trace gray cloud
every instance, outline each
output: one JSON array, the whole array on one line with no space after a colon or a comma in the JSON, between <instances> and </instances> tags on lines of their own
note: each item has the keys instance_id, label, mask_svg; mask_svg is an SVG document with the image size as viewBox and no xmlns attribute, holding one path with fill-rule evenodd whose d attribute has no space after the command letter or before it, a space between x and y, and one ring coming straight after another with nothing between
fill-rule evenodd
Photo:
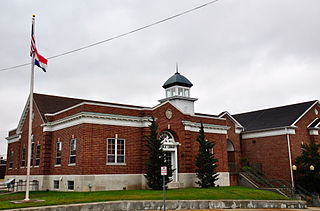
<instances>
[{"instance_id":1,"label":"gray cloud","mask_svg":"<svg viewBox=\"0 0 320 211\"><path fill-rule=\"evenodd\" d=\"M193 82L192 96L200 99L196 103L196 112L217 114L225 110L234 113L316 99L320 98L318 89L320 45L319 21L320 17L320 2L316 0L301 1L297 0L241 0L220 0L219 2L195 12L160 25L81 52L50 60L48 72L44 73L37 69L36 74L35 92L147 106L153 106L165 95L161 85L175 72L175 62L179 63L180 72ZM1 3L0 25L2 32L0 59L0 68L30 61L29 52L31 15L36 13L36 38L39 51L47 57L76 48L123 33L177 13L205 2L196 0L158 1L139 0L111 1L48 1L44 2L37 0L30 1L15 0ZM5 141L6 131L16 127L28 96L30 67L28 66L16 70L0 72L0 117L0 154L6 153Z\"/></svg>"}]
</instances>

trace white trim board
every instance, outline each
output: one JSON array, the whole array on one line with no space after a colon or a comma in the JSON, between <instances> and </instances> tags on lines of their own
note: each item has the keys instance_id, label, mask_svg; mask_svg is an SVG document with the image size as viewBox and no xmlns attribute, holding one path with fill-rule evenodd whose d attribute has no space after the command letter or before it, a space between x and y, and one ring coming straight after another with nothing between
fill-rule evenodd
<instances>
[{"instance_id":1,"label":"white trim board","mask_svg":"<svg viewBox=\"0 0 320 211\"><path fill-rule=\"evenodd\" d=\"M227 130L231 127L221 125L207 124L203 124L205 134L206 133L210 133L223 134L227 134ZM182 121L185 130L195 132L199 132L201 125L201 123L194 122L188 121L184 121L184 120Z\"/></svg>"},{"instance_id":2,"label":"white trim board","mask_svg":"<svg viewBox=\"0 0 320 211\"><path fill-rule=\"evenodd\" d=\"M43 127L43 132L50 131L55 131L70 127L77 125L88 123L89 124L93 124L112 125L118 126L141 127L148 127L151 123L150 124L151 117L144 117L128 116L109 114L97 113L85 112L81 112L74 115L55 121L46 123L42 125Z\"/></svg>"},{"instance_id":3,"label":"white trim board","mask_svg":"<svg viewBox=\"0 0 320 211\"><path fill-rule=\"evenodd\" d=\"M318 100L316 101L302 114L291 126L295 126L295 125L306 113L310 111L311 107L312 109L314 105L315 107L316 104L320 104L320 103Z\"/></svg>"},{"instance_id":4,"label":"white trim board","mask_svg":"<svg viewBox=\"0 0 320 211\"><path fill-rule=\"evenodd\" d=\"M8 144L16 142L20 140L21 139L21 135L12 135L14 136L10 136L6 138Z\"/></svg>"},{"instance_id":5,"label":"white trim board","mask_svg":"<svg viewBox=\"0 0 320 211\"><path fill-rule=\"evenodd\" d=\"M242 139L246 139L257 138L266 137L282 135L291 134L295 134L295 129L293 128L279 128L277 129L261 131L251 132L247 132L242 134Z\"/></svg>"}]
</instances>

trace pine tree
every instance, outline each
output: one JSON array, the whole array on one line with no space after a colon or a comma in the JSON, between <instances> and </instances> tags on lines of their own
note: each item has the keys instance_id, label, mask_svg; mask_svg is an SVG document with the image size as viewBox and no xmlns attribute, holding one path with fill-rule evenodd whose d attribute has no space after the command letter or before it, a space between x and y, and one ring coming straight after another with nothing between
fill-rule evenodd
<instances>
[{"instance_id":1,"label":"pine tree","mask_svg":"<svg viewBox=\"0 0 320 211\"><path fill-rule=\"evenodd\" d=\"M300 185L301 186L310 192L315 192L320 193L320 145L313 142L312 142L308 145L302 145L302 152L301 156L297 157L296 160L297 167L296 184ZM314 166L314 170L312 172L310 169L310 165Z\"/></svg>"},{"instance_id":2,"label":"pine tree","mask_svg":"<svg viewBox=\"0 0 320 211\"><path fill-rule=\"evenodd\" d=\"M157 123L156 123L154 118L152 118L151 125L149 126L150 130L150 135L145 137L148 143L149 153L149 158L147 162L147 166L146 175L144 175L147 180L147 183L150 188L155 190L159 190L163 188L163 177L161 174L161 166L167 166L167 175L165 178L165 184L166 184L172 181L172 177L173 171L171 167L171 163L167 162L167 159L165 158L165 154L161 146L162 145L161 140L157 138L158 136L157 130L158 128Z\"/></svg>"},{"instance_id":3,"label":"pine tree","mask_svg":"<svg viewBox=\"0 0 320 211\"><path fill-rule=\"evenodd\" d=\"M196 157L196 173L198 180L196 183L197 184L202 188L215 187L215 181L219 180L218 179L218 175L216 171L218 158L217 160L214 156L213 149L215 143L207 141L204 132L203 124L201 122L201 126L197 140L198 144L199 142L199 151Z\"/></svg>"}]
</instances>

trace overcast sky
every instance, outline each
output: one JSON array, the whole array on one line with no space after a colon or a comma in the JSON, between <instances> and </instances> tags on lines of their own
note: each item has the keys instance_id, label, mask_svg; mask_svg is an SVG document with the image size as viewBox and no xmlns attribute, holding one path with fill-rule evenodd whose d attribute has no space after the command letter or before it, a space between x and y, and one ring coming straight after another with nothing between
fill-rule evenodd
<instances>
[{"instance_id":1,"label":"overcast sky","mask_svg":"<svg viewBox=\"0 0 320 211\"><path fill-rule=\"evenodd\" d=\"M49 60L47 73L43 73L41 69L36 68L35 81L35 92L56 95L144 106L155 106L164 96L163 84L175 71L175 66L178 62L180 73L188 78L194 85L191 90L191 96L199 99L195 105L195 110L200 113L217 114L226 110L233 114L276 106L320 99L319 85L320 69L320 0L221 0L215 3L196 11L162 24L80 52ZM82 1L77 0L59 1L39 1L12 0L0 2L0 24L1 34L0 69L29 62L31 15L36 14L36 41L39 52L44 56L48 57L112 37L176 14L207 2L203 0L163 0L159 1L141 0L120 0ZM6 154L6 138L8 130L16 128L29 94L30 66L0 72L0 154Z\"/></svg>"}]
</instances>

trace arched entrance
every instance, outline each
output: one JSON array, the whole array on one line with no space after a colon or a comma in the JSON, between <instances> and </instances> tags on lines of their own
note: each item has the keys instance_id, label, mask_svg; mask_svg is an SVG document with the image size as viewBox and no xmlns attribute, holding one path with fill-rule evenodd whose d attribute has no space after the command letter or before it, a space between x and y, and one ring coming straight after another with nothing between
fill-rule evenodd
<instances>
[{"instance_id":1,"label":"arched entrance","mask_svg":"<svg viewBox=\"0 0 320 211\"><path fill-rule=\"evenodd\" d=\"M160 135L160 140L162 140L162 148L165 153L166 153L166 156L170 163L171 163L172 169L176 169L175 170L173 173L173 178L172 176L173 182L177 182L178 180L178 161L177 150L177 146L180 144L177 142L175 142L174 137L169 131L163 131Z\"/></svg>"},{"instance_id":2,"label":"arched entrance","mask_svg":"<svg viewBox=\"0 0 320 211\"><path fill-rule=\"evenodd\" d=\"M235 151L234 146L231 140L228 139L227 142L227 146L228 162L228 167L230 172L235 172L236 170L235 155Z\"/></svg>"}]
</instances>

